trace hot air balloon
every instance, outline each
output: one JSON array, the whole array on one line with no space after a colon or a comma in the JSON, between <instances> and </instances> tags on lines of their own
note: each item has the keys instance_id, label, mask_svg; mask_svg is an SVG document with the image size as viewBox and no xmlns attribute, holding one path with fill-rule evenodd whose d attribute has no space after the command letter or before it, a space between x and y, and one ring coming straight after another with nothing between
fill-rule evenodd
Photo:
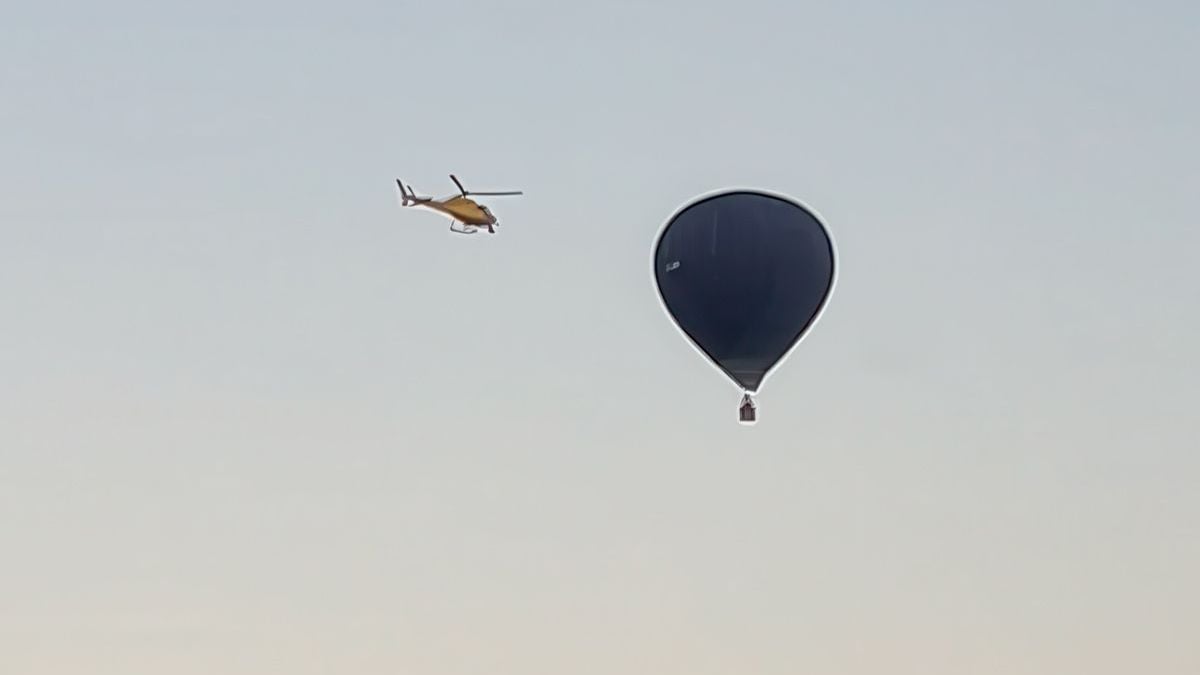
<instances>
[{"instance_id":1,"label":"hot air balloon","mask_svg":"<svg viewBox=\"0 0 1200 675\"><path fill-rule=\"evenodd\" d=\"M664 307L686 338L742 391L739 422L757 422L756 396L767 376L808 333L825 308L835 283L837 263L834 242L825 225L805 206L789 198L757 190L738 189L713 193L694 200L672 215L660 233L653 249L654 280Z\"/></svg>"}]
</instances>

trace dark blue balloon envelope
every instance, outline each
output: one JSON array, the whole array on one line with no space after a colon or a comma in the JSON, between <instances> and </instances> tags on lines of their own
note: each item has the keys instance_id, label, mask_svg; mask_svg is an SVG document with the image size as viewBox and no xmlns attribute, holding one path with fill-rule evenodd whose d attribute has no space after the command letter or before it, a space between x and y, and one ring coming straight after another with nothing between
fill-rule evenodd
<instances>
[{"instance_id":1,"label":"dark blue balloon envelope","mask_svg":"<svg viewBox=\"0 0 1200 675\"><path fill-rule=\"evenodd\" d=\"M678 211L663 228L654 249L654 278L663 303L678 327L720 370L745 391L741 421L754 421L753 402L748 395L757 391L767 375L807 333L825 307L835 282L836 253L832 238L823 223L803 205L780 196L754 190L732 190L699 198Z\"/></svg>"}]
</instances>

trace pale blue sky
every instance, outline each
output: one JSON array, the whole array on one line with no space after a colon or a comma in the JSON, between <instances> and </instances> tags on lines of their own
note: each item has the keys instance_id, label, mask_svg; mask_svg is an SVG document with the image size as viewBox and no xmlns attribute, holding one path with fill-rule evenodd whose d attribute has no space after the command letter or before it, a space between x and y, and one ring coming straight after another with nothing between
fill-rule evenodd
<instances>
[{"instance_id":1,"label":"pale blue sky","mask_svg":"<svg viewBox=\"0 0 1200 675\"><path fill-rule=\"evenodd\" d=\"M629 3L234 3L185 9L117 0L6 9L0 34L0 672L41 673L655 673L1194 673L1200 670L1200 498L1198 494L1196 190L1200 182L1200 98L1195 85L1200 11L1194 3ZM650 281L651 245L666 216L695 195L734 184L784 192L812 206L832 229L841 257L837 291L819 325L761 391L758 426L736 424L738 392L688 346L663 314ZM503 223L498 237L451 235L438 215L398 208L393 177L435 196L451 192L451 171L475 189L524 189L526 196L489 201Z\"/></svg>"}]
</instances>

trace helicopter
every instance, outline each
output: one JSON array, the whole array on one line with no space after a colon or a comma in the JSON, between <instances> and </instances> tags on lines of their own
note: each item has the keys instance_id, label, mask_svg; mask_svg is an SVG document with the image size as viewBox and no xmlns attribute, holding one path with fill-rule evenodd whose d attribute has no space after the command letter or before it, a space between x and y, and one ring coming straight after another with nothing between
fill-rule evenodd
<instances>
[{"instance_id":1,"label":"helicopter","mask_svg":"<svg viewBox=\"0 0 1200 675\"><path fill-rule=\"evenodd\" d=\"M475 195L499 196L504 195L522 195L522 191L468 192L454 175L450 173L450 178L458 188L459 194L438 199L417 196L411 186L407 186L396 178L396 184L400 188L402 199L401 205L405 207L414 206L424 207L447 215L451 217L450 231L462 234L474 234L481 228L486 228L488 232L494 234L496 228L499 224L495 216L488 207L477 203L468 197ZM463 229L456 229L454 224L462 222Z\"/></svg>"}]
</instances>

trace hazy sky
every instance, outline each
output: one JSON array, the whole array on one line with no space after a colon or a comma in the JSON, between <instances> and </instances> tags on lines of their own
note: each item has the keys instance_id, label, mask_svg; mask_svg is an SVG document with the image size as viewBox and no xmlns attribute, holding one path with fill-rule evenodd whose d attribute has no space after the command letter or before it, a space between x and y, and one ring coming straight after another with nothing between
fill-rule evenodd
<instances>
[{"instance_id":1,"label":"hazy sky","mask_svg":"<svg viewBox=\"0 0 1200 675\"><path fill-rule=\"evenodd\" d=\"M1196 197L1200 183L1200 10L1194 2L699 2L205 3L184 9L116 0L6 8L0 21L0 671L9 674L647 674L1192 674L1200 671L1200 414ZM778 190L810 204L828 223L841 254L838 287L818 326L763 387L757 427L737 424L738 390L698 356L664 315L651 282L651 246L667 215L697 194L732 185ZM524 189L526 196L488 201L502 221L498 237L453 235L437 214L398 208L395 176L426 194L449 195L451 171L473 189Z\"/></svg>"}]
</instances>

